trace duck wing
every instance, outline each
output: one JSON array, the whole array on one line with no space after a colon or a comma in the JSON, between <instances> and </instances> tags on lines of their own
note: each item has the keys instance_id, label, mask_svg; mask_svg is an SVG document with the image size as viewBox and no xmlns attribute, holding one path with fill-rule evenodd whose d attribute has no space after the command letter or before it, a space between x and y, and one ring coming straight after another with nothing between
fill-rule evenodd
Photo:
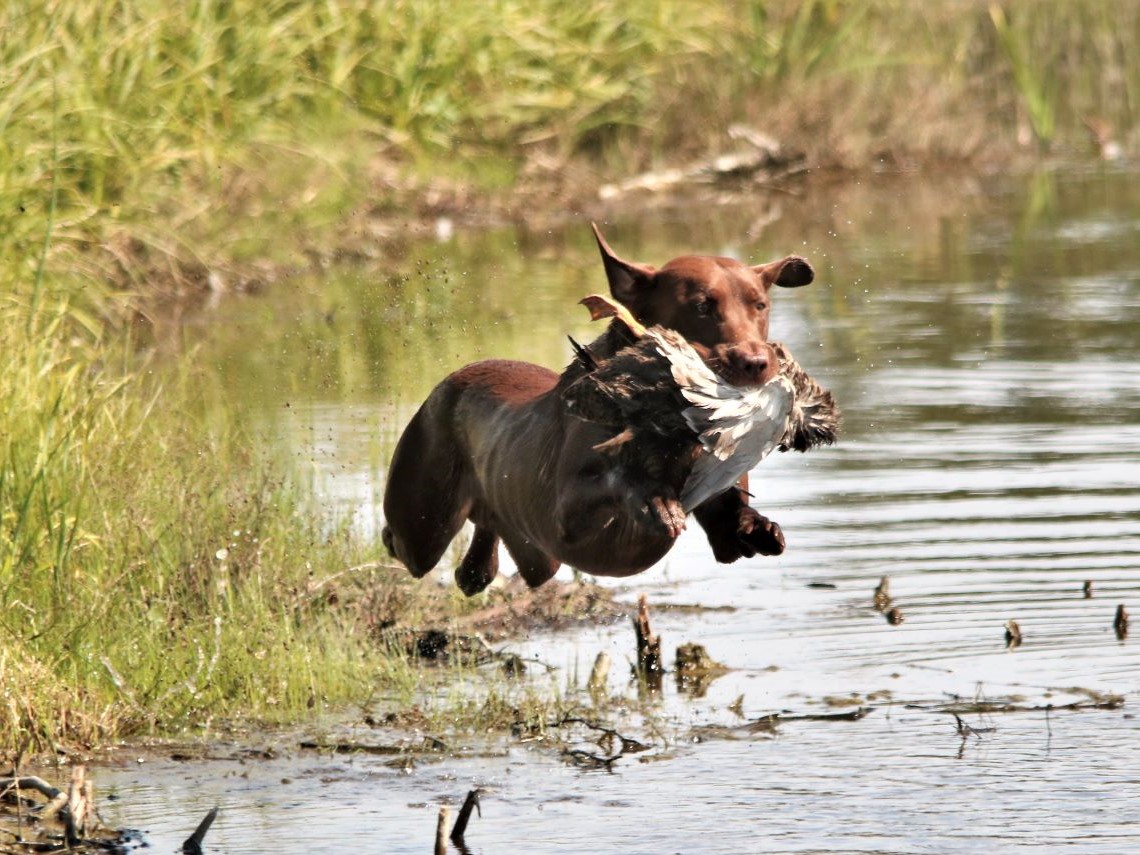
<instances>
[{"instance_id":1,"label":"duck wing","mask_svg":"<svg viewBox=\"0 0 1140 855\"><path fill-rule=\"evenodd\" d=\"M786 377L779 376L756 390L741 390L723 383L732 393L718 399L706 389L692 398L684 392L689 401L700 400L685 411L686 418L694 426L705 453L696 460L681 495L682 506L687 512L734 485L738 480L778 446L787 429L795 392Z\"/></svg>"}]
</instances>

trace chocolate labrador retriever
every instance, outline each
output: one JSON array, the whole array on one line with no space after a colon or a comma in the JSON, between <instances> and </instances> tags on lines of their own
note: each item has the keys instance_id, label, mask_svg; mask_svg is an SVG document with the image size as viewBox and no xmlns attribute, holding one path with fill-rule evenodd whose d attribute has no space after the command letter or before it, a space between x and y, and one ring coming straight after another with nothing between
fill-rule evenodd
<instances>
[{"instance_id":1,"label":"chocolate labrador retriever","mask_svg":"<svg viewBox=\"0 0 1140 855\"><path fill-rule=\"evenodd\" d=\"M485 360L459 369L438 384L412 419L398 442L389 471L383 504L386 522L381 536L386 547L418 579L434 568L466 520L474 523L474 535L454 577L468 596L483 590L497 574L500 538L529 586L537 587L551 578L562 562L590 574L623 577L641 572L661 559L673 545L677 534L647 510L653 500L651 484L640 483L609 456L594 449L610 435L605 430L568 414L559 393L560 374L520 360ZM661 325L683 334L712 369L736 386L758 385L770 373L767 340L772 286L796 287L809 284L815 276L809 263L795 255L754 267L724 257L680 256L659 269L621 260L594 226L612 296L645 325ZM747 505L742 489L731 488L695 509L694 516L705 530L717 561L726 563L757 554L777 555L785 548L780 527ZM589 349L604 360L626 344L613 325Z\"/></svg>"}]
</instances>

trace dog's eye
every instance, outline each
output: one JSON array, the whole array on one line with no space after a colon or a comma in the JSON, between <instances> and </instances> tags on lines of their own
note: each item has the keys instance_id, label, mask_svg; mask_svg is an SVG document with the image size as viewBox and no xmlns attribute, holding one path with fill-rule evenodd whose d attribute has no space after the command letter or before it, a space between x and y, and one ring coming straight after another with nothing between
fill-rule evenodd
<instances>
[{"instance_id":1,"label":"dog's eye","mask_svg":"<svg viewBox=\"0 0 1140 855\"><path fill-rule=\"evenodd\" d=\"M695 304L695 311L698 316L705 317L710 316L713 312L714 307L712 301L706 299L702 299Z\"/></svg>"}]
</instances>

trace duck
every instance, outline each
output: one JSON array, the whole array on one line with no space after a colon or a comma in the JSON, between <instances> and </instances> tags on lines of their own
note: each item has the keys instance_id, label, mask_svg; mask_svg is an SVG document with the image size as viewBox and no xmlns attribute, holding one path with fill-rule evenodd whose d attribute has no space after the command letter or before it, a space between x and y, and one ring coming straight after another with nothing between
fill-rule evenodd
<instances>
[{"instance_id":1,"label":"duck","mask_svg":"<svg viewBox=\"0 0 1140 855\"><path fill-rule=\"evenodd\" d=\"M840 416L832 394L813 380L780 343L770 343L780 371L767 382L755 387L736 387L714 372L679 333L659 326L646 328L622 305L602 295L590 295L582 300L594 320L614 317L630 332L632 343L602 362L572 339L579 377L562 391L564 405L573 416L612 428L617 432L594 449L611 455L636 449L644 462L655 462L659 476L679 484L679 502L685 513L737 484L741 477L776 449L804 451L818 445L836 442Z\"/></svg>"}]
</instances>

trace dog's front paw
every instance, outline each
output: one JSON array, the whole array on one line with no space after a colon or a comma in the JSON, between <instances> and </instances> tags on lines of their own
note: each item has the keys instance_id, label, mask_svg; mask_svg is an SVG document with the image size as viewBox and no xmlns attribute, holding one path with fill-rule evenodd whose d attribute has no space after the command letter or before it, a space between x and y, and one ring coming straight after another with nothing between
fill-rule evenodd
<instances>
[{"instance_id":1,"label":"dog's front paw","mask_svg":"<svg viewBox=\"0 0 1140 855\"><path fill-rule=\"evenodd\" d=\"M785 539L779 524L760 514L750 507L741 509L737 533L737 539L743 557L751 557L756 554L774 556L782 554L785 549Z\"/></svg>"},{"instance_id":2,"label":"dog's front paw","mask_svg":"<svg viewBox=\"0 0 1140 855\"><path fill-rule=\"evenodd\" d=\"M750 558L756 555L779 555L784 551L785 545L784 537L778 524L745 505L725 516L705 518L703 522L716 560L721 563L731 563L741 558Z\"/></svg>"}]
</instances>

